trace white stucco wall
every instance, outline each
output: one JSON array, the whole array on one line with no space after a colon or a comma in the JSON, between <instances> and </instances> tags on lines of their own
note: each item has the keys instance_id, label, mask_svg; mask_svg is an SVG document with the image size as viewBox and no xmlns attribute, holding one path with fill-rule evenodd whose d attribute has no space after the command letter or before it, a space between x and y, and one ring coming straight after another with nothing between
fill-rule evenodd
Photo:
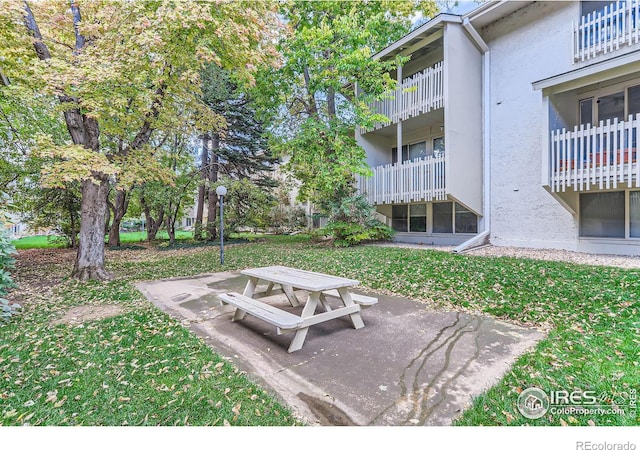
<instances>
[{"instance_id":1,"label":"white stucco wall","mask_svg":"<svg viewBox=\"0 0 640 450\"><path fill-rule=\"evenodd\" d=\"M445 116L446 178L446 193L479 215L484 215L483 206L482 173L483 169L482 152L482 56L459 24L448 24L445 30L445 78L444 82L445 102L444 112Z\"/></svg>"},{"instance_id":2,"label":"white stucco wall","mask_svg":"<svg viewBox=\"0 0 640 450\"><path fill-rule=\"evenodd\" d=\"M490 86L491 144L491 239L492 244L532 247L577 248L577 220L541 186L542 156L547 147L543 134L548 116L548 108L544 108L541 92L533 89L532 82L572 70L570 22L579 16L579 2L537 2L493 23L480 32L491 50Z\"/></svg>"}]
</instances>

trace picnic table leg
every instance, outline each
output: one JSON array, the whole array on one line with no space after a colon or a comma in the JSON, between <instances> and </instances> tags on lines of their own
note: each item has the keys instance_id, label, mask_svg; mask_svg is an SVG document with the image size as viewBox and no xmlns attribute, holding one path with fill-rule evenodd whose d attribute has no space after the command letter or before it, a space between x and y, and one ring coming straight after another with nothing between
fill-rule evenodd
<instances>
[{"instance_id":1,"label":"picnic table leg","mask_svg":"<svg viewBox=\"0 0 640 450\"><path fill-rule=\"evenodd\" d=\"M326 312L332 311L332 309L325 296L324 293L320 293L319 300Z\"/></svg>"},{"instance_id":2,"label":"picnic table leg","mask_svg":"<svg viewBox=\"0 0 640 450\"><path fill-rule=\"evenodd\" d=\"M252 297L255 291L258 281L258 279L254 277L249 277L248 281L243 292L243 296ZM245 312L238 308L237 307L233 316L232 321L237 321L242 320L246 316L246 312Z\"/></svg>"},{"instance_id":3,"label":"picnic table leg","mask_svg":"<svg viewBox=\"0 0 640 450\"><path fill-rule=\"evenodd\" d=\"M354 305L355 303L352 298L349 292L348 288L344 287L345 288L339 288L338 291L343 302L345 307ZM364 323L359 313L359 312L349 315L355 329L359 329L364 327Z\"/></svg>"},{"instance_id":4,"label":"picnic table leg","mask_svg":"<svg viewBox=\"0 0 640 450\"><path fill-rule=\"evenodd\" d=\"M292 287L287 285L281 284L281 286L284 292L292 306L295 307L300 305L300 303L294 292Z\"/></svg>"},{"instance_id":5,"label":"picnic table leg","mask_svg":"<svg viewBox=\"0 0 640 450\"><path fill-rule=\"evenodd\" d=\"M320 292L311 292L303 310L301 316L302 320L313 316L317 307L319 300L320 296ZM309 327L307 326L297 330L291 343L288 350L289 353L296 351L301 349L304 343Z\"/></svg>"},{"instance_id":6,"label":"picnic table leg","mask_svg":"<svg viewBox=\"0 0 640 450\"><path fill-rule=\"evenodd\" d=\"M269 282L268 286L265 292L265 296L269 296L271 293L274 286L274 284L273 282Z\"/></svg>"}]
</instances>

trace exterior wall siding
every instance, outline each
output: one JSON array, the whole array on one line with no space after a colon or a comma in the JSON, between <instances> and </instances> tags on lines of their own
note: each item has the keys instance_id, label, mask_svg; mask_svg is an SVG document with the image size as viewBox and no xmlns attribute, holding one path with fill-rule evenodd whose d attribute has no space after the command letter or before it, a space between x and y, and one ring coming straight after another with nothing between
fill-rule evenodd
<instances>
[{"instance_id":1,"label":"exterior wall siding","mask_svg":"<svg viewBox=\"0 0 640 450\"><path fill-rule=\"evenodd\" d=\"M482 30L482 34L491 51L490 113L491 117L491 242L496 245L508 245L528 247L550 247L576 250L578 242L577 219L542 187L541 178L543 152L548 152L543 132L549 115L542 100L542 93L533 89L532 82L573 69L570 31L571 21L579 16L579 2L538 2L517 11Z\"/></svg>"}]
</instances>

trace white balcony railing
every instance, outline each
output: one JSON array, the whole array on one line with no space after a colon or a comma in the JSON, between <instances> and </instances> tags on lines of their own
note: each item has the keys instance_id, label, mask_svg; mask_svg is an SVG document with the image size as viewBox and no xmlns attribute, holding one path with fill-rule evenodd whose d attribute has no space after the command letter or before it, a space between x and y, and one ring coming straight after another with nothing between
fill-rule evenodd
<instances>
[{"instance_id":1,"label":"white balcony railing","mask_svg":"<svg viewBox=\"0 0 640 450\"><path fill-rule=\"evenodd\" d=\"M636 44L640 41L640 0L620 0L611 3L601 11L587 14L578 21L573 21L572 27L573 33L574 61L585 61L602 54L613 52L621 47Z\"/></svg>"},{"instance_id":2,"label":"white balcony railing","mask_svg":"<svg viewBox=\"0 0 640 450\"><path fill-rule=\"evenodd\" d=\"M576 127L571 132L565 129L552 131L550 142L550 187L553 192L563 192L568 188L578 191L588 190L593 186L603 189L615 189L619 187L640 187L640 164L638 160L637 142L640 137L640 113L634 117L630 115L628 121L608 120L596 126L591 125Z\"/></svg>"},{"instance_id":3,"label":"white balcony railing","mask_svg":"<svg viewBox=\"0 0 640 450\"><path fill-rule=\"evenodd\" d=\"M359 176L357 180L359 192L365 195L371 204L379 204L402 203L420 201L446 200L445 187L445 154L436 156L399 163L373 167L373 176L369 177Z\"/></svg>"},{"instance_id":4,"label":"white balcony railing","mask_svg":"<svg viewBox=\"0 0 640 450\"><path fill-rule=\"evenodd\" d=\"M441 61L436 64L403 80L402 85L381 100L374 101L371 106L373 110L389 118L389 122L376 124L374 129L378 129L401 120L405 120L444 106L444 63Z\"/></svg>"}]
</instances>

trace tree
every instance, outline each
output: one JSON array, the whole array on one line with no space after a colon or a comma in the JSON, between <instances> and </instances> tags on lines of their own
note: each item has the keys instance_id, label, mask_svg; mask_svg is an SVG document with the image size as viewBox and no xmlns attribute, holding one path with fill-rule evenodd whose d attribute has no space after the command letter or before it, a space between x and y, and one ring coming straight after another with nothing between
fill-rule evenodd
<instances>
[{"instance_id":1,"label":"tree","mask_svg":"<svg viewBox=\"0 0 640 450\"><path fill-rule=\"evenodd\" d=\"M218 180L219 172L234 179L244 179L250 177L259 187L275 187L275 181L268 175L277 159L272 155L268 147L263 124L258 118L256 108L250 90L242 88L229 72L211 63L202 70L202 100L210 109L224 118L227 126L223 130L210 132L204 135L200 165L202 183L199 189L196 215L195 236L197 240L201 237L204 202L207 201L207 218L204 230L208 241L216 238L216 217L218 197L212 187Z\"/></svg>"},{"instance_id":2,"label":"tree","mask_svg":"<svg viewBox=\"0 0 640 450\"><path fill-rule=\"evenodd\" d=\"M134 180L146 180L158 173L158 165L148 144L154 132L181 115L196 130L218 130L224 121L199 100L199 69L206 61L232 68L241 79L250 81L255 67L273 58L276 52L270 44L273 30L277 30L276 19L269 2L124 2L96 1L79 4L73 1L12 2L5 3L0 14L0 57L4 74L16 88L11 94L32 100L39 93L58 102L60 115L68 131L68 141L58 144L46 131L38 139L39 154L54 160L43 167L44 181L51 187L63 187L72 180L81 184L81 222L78 251L72 276L82 279L110 279L104 267L104 233L109 180L117 176L119 183L130 186Z\"/></svg>"},{"instance_id":3,"label":"tree","mask_svg":"<svg viewBox=\"0 0 640 450\"><path fill-rule=\"evenodd\" d=\"M279 153L291 156L287 167L295 178L301 181L300 198L327 207L329 202L338 200L351 194L353 173L366 174L370 172L364 161L364 152L355 141L355 126L366 127L381 119L367 107L369 101L380 96L395 84L387 73L404 60L384 61L373 59L372 55L407 32L411 24L410 17L418 11L431 16L436 9L433 1L377 1L360 0L351 2L335 1L294 1L285 4L281 12L292 29L292 36L279 43L286 62L282 68L264 77L276 85L270 104L281 103L287 108L273 132ZM357 85L358 97L353 94Z\"/></svg>"},{"instance_id":4,"label":"tree","mask_svg":"<svg viewBox=\"0 0 640 450\"><path fill-rule=\"evenodd\" d=\"M223 178L218 184L222 184L229 189L225 197L224 208L225 236L230 233L234 232L243 227L250 227L265 228L269 223L270 213L276 202L276 198L267 191L246 178L240 179Z\"/></svg>"}]
</instances>

